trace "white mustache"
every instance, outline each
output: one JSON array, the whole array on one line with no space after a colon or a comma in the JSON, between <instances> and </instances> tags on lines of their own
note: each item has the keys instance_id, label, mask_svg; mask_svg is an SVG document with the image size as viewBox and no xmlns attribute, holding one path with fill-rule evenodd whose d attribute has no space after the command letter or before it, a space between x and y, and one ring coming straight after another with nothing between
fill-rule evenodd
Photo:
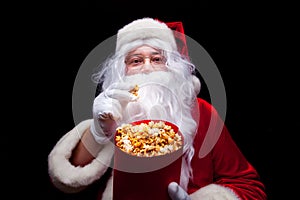
<instances>
[{"instance_id":1,"label":"white mustache","mask_svg":"<svg viewBox=\"0 0 300 200\"><path fill-rule=\"evenodd\" d=\"M166 120L174 123L174 116L176 112L181 114L181 110L180 102L175 93L163 86L159 84L152 83L150 84L141 85L138 93L139 97L135 102L129 102L126 107L124 112L124 116L127 120L125 121L130 122L143 119L155 119Z\"/></svg>"},{"instance_id":2,"label":"white mustache","mask_svg":"<svg viewBox=\"0 0 300 200\"><path fill-rule=\"evenodd\" d=\"M181 104L180 98L176 91L179 87L177 86L176 81L173 74L170 72L158 71L160 72L153 72L149 74L139 74L133 75L126 77L125 81L133 84L137 84L139 87L138 95L139 97L136 102L130 102L124 110L123 117L123 123L129 123L133 121L149 119L156 120L164 120L169 121L176 124L176 122L180 121L182 117Z\"/></svg>"}]
</instances>

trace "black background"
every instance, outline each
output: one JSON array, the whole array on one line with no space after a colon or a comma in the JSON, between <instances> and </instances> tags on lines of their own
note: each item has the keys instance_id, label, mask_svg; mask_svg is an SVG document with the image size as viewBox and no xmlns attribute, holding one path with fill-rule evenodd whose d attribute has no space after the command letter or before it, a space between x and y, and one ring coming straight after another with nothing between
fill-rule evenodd
<instances>
[{"instance_id":1,"label":"black background","mask_svg":"<svg viewBox=\"0 0 300 200\"><path fill-rule=\"evenodd\" d=\"M14 153L4 156L5 163L10 163L9 158L17 159L18 165L5 165L10 169L14 169L14 174L18 178L10 178L8 185L17 191L24 189L21 195L41 199L73 199L72 195L68 196L51 187L47 170L47 156L57 141L74 126L72 111L72 90L77 71L85 58L93 48L106 39L116 34L117 30L133 20L143 17L150 17L157 18L163 21L182 21L187 35L198 42L210 55L219 69L224 82L227 98L227 110L226 123L234 139L245 155L258 171L265 185L269 199L278 199L283 193L287 196L282 187L285 182L278 183L286 176L284 170L278 170L279 166L286 163L286 155L283 154L282 143L289 131L282 132L283 119L291 118L280 113L293 103L289 98L287 103L285 99L289 94L283 85L283 76L284 66L289 67L288 61L282 62L284 41L290 36L283 36L280 31L289 32L289 20L284 13L287 9L278 4L258 3L251 2L213 3L209 1L200 1L196 4L192 1L183 1L179 3L158 2L118 1L114 0L109 2L93 1L81 1L66 3L54 2L10 4L11 12L5 15L8 28L3 32L8 33L4 38L8 44L7 50L12 78L5 84L14 85L14 90L8 90L8 95L16 95L16 98L12 98L16 111L12 112L10 129L16 130L20 127L19 135L12 134L13 140L24 141L21 150L12 142L8 142L9 149L17 149L18 154ZM19 193L10 192L9 196L14 196ZM25 123L14 123L20 121ZM21 175L25 177L19 179Z\"/></svg>"}]
</instances>

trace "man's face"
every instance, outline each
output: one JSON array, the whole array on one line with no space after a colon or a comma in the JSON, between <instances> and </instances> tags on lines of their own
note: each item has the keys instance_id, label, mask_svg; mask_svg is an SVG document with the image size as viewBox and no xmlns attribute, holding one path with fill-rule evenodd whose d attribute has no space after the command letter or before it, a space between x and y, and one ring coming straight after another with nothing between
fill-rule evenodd
<instances>
[{"instance_id":1,"label":"man's face","mask_svg":"<svg viewBox=\"0 0 300 200\"><path fill-rule=\"evenodd\" d=\"M155 71L167 71L166 63L166 59L162 54L162 52L149 46L145 45L139 47L128 53L128 54L125 59L126 69L126 75L132 75L141 73L145 73L146 74Z\"/></svg>"}]
</instances>

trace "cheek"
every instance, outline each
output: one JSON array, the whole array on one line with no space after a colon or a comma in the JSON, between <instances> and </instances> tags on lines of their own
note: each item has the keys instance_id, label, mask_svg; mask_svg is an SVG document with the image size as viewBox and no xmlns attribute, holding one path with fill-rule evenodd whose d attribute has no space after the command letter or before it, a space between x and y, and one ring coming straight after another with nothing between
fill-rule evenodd
<instances>
[{"instance_id":1,"label":"cheek","mask_svg":"<svg viewBox=\"0 0 300 200\"><path fill-rule=\"evenodd\" d=\"M128 75L132 75L136 74L141 73L140 70L130 68L126 68L125 74Z\"/></svg>"},{"instance_id":2,"label":"cheek","mask_svg":"<svg viewBox=\"0 0 300 200\"><path fill-rule=\"evenodd\" d=\"M148 69L144 71L144 69L142 68L127 68L126 66L126 72L125 70L126 75L133 75L141 73L147 73L145 72L149 73L151 71L168 71L168 68L164 65L160 66L157 66L153 67L150 69Z\"/></svg>"},{"instance_id":3,"label":"cheek","mask_svg":"<svg viewBox=\"0 0 300 200\"><path fill-rule=\"evenodd\" d=\"M168 69L164 64L163 66L159 66L154 68L154 71L168 71Z\"/></svg>"}]
</instances>

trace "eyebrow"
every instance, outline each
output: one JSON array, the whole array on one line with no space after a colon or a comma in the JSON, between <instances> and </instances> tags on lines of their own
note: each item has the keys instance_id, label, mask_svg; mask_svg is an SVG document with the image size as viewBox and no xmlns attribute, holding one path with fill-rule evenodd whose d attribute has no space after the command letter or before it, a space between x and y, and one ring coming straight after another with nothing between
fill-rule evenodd
<instances>
[{"instance_id":1,"label":"eyebrow","mask_svg":"<svg viewBox=\"0 0 300 200\"><path fill-rule=\"evenodd\" d=\"M141 53L137 53L133 54L129 54L125 57L139 56L143 54ZM150 55L156 55L161 54L161 52L151 52Z\"/></svg>"}]
</instances>

